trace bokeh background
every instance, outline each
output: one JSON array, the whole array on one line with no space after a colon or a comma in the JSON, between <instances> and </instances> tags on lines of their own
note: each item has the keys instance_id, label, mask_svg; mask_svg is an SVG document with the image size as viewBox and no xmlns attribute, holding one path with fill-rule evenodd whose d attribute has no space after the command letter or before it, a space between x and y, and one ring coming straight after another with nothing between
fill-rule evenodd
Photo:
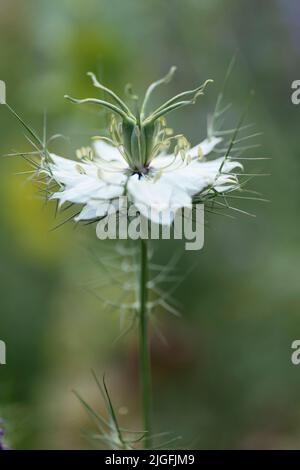
<instances>
[{"instance_id":1,"label":"bokeh background","mask_svg":"<svg viewBox=\"0 0 300 470\"><path fill-rule=\"evenodd\" d=\"M200 449L300 448L300 368L291 364L291 342L300 337L299 267L300 263L299 232L299 108L291 103L291 82L300 78L300 6L298 0L222 0L52 0L0 0L0 78L7 83L7 100L36 130L42 132L43 114L47 109L47 131L49 136L60 132L69 139L53 141L52 150L72 156L76 147L89 144L90 136L100 133L107 118L97 110L76 107L62 99L65 93L85 97L95 93L85 73L90 70L97 72L103 80L122 95L125 83L131 82L136 92L141 93L149 83L164 74L173 63L179 67L173 83L156 93L158 99L212 78L216 81L197 105L170 116L170 124L195 143L205 137L205 118L213 108L231 57L237 52L237 62L227 87L227 99L234 104L227 116L229 128L244 109L250 89L255 89L256 94L247 119L263 134L257 141L262 145L248 152L251 157L273 157L265 161L250 162L253 171L272 175L251 180L251 188L261 192L270 202L241 201L240 207L255 214L256 218L236 214L235 220L211 214L207 219L205 247L199 253L184 252L182 244L162 241L156 245L156 262L165 263L176 252L183 251L178 266L179 273L186 273L193 263L194 269L176 290L175 297L181 305L182 318L178 319L162 310L156 311L156 322L167 343L154 330L152 338L156 432L170 431L183 436L182 446ZM94 260L114 255L113 243L97 241L93 227L75 229L71 222L51 232L61 217L55 218L53 203L45 206L26 176L15 173L27 170L22 159L2 157L0 161L0 338L7 343L7 366L0 366L0 414L6 421L9 444L15 448L38 449L82 449L91 446L81 435L82 428L95 429L71 390L76 390L99 411L105 411L90 371L93 367L100 376L105 372L114 403L127 427L139 428L139 399L137 391L137 351L134 331L114 343L123 328L118 310L104 308L103 303L85 289L86 283L93 282L101 296L118 301L117 287L111 282L103 266ZM0 108L0 155L29 148L21 128L5 108ZM123 265L115 260L114 272Z\"/></svg>"}]
</instances>

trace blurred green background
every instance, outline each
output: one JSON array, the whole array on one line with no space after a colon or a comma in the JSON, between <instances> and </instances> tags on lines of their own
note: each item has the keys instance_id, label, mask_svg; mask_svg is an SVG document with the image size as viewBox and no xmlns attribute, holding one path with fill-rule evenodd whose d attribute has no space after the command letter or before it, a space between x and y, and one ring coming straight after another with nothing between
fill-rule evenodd
<instances>
[{"instance_id":1,"label":"blurred green background","mask_svg":"<svg viewBox=\"0 0 300 470\"><path fill-rule=\"evenodd\" d=\"M254 88L257 93L248 118L263 135L259 140L262 146L250 152L250 156L267 156L273 159L252 164L251 170L273 175L251 181L251 187L263 193L272 203L244 202L239 206L255 213L256 218L239 215L234 219L210 215L207 220L205 247L201 252L186 252L179 263L179 273L185 273L193 262L197 266L176 291L176 298L183 306L180 320L158 309L156 317L168 346L154 332L152 337L155 410L155 432L172 431L183 436L182 445L200 449L300 448L300 370L290 360L292 340L300 338L299 266L300 262L299 231L299 108L291 103L291 82L300 78L300 8L298 0L222 0L38 0L0 0L0 78L7 83L7 100L31 125L41 132L44 109L48 118L48 135L62 133L70 139L54 142L52 150L72 157L75 147L89 144L89 136L100 133L107 117L97 111L74 106L62 99L65 93L84 98L95 93L86 75L89 70L97 72L105 83L121 94L129 81L140 94L149 83L163 75L173 63L179 67L173 83L156 94L165 97L210 78L216 81L197 105L170 116L170 124L195 144L205 137L205 118L213 107L231 57L237 51L237 63L228 85L227 98L233 105L228 117L228 127L235 122L245 106L249 90ZM100 411L103 406L90 372L92 367L101 375L104 371L116 407L128 415L120 417L127 427L140 428L135 332L113 344L120 331L119 313L104 308L102 303L82 287L91 279L104 278L104 287L99 286L99 294L117 300L117 288L106 286L104 269L92 258L108 256L114 248L112 243L97 241L93 227L74 229L72 222L55 231L54 204L45 205L37 196L35 186L16 172L26 170L23 160L2 157L0 161L0 338L7 343L7 366L0 366L0 413L6 420L9 444L15 448L38 449L76 449L90 447L80 433L81 429L93 427L71 389L75 389ZM29 149L19 126L3 106L0 110L0 154ZM183 250L182 244L163 241L156 246L156 262L165 262L176 251Z\"/></svg>"}]
</instances>

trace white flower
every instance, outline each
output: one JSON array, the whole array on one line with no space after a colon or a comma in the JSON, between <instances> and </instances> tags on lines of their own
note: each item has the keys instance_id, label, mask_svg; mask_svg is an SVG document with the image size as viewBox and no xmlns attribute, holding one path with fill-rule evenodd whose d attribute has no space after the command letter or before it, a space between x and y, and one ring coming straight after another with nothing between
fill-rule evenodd
<instances>
[{"instance_id":1,"label":"white flower","mask_svg":"<svg viewBox=\"0 0 300 470\"><path fill-rule=\"evenodd\" d=\"M85 220L96 220L122 209L121 203L125 195L131 204L143 215L153 222L168 225L172 223L177 210L186 207L191 207L194 202L202 202L221 193L238 188L238 180L233 170L242 167L240 163L233 161L228 156L205 162L203 158L213 151L221 139L215 136L206 139L191 149L189 143L183 135L174 135L172 130L167 127L165 116L171 112L190 104L194 104L199 96L203 95L209 80L191 90L184 91L169 99L156 109L149 110L151 96L158 86L169 82L176 70L173 66L165 77L149 85L139 109L132 111L126 103L110 89L100 83L94 74L88 73L95 87L103 91L110 101L94 98L76 99L67 96L72 102L78 104L89 103L106 108L112 113L109 129L109 137L95 139L94 149L82 148L76 152L78 160L69 160L53 154L43 160L40 169L59 184L60 190L52 194L52 199L58 199L60 205L67 202L84 205L81 211L75 218L76 221ZM175 151L167 154L172 144ZM210 133L215 132L211 124Z\"/></svg>"},{"instance_id":2,"label":"white flower","mask_svg":"<svg viewBox=\"0 0 300 470\"><path fill-rule=\"evenodd\" d=\"M193 201L193 196L210 191L222 193L238 187L237 177L231 173L235 168L243 169L240 163L233 161L224 161L224 157L209 161L203 161L198 157L208 155L222 139L213 137L203 141L198 145L187 151L184 158L180 155L160 153L148 163L143 172L133 171L124 158L120 150L101 140L95 141L95 158L76 161L70 160L51 154L52 162L49 166L48 173L64 188L53 194L52 199L58 199L61 205L66 201L84 205L79 215L75 217L75 221L96 219L118 210L118 197L127 195L131 203L146 217L154 222L168 225L172 223L176 210L185 207L190 207Z\"/></svg>"}]
</instances>

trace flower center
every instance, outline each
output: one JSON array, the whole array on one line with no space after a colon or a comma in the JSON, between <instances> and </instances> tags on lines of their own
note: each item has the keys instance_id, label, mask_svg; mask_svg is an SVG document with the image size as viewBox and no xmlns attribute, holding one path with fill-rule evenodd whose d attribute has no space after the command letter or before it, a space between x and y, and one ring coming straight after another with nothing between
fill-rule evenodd
<instances>
[{"instance_id":1,"label":"flower center","mask_svg":"<svg viewBox=\"0 0 300 470\"><path fill-rule=\"evenodd\" d=\"M133 176L133 175L137 174L139 179L139 180L144 176L148 174L149 174L150 168L148 163L141 168L136 168L138 167L133 168L131 175Z\"/></svg>"}]
</instances>

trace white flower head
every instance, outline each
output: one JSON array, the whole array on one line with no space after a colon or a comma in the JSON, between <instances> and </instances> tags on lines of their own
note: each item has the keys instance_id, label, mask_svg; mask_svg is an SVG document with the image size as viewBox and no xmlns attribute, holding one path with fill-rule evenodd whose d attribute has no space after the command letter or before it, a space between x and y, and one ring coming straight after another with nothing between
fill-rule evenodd
<instances>
[{"instance_id":1,"label":"white flower head","mask_svg":"<svg viewBox=\"0 0 300 470\"><path fill-rule=\"evenodd\" d=\"M173 131L167 127L165 115L186 105L195 103L198 96L202 95L209 80L195 89L183 92L168 100L152 112L147 113L150 97L157 86L170 80L176 68L172 67L165 77L150 85L147 90L139 112L133 113L124 101L113 92L101 84L93 74L89 73L95 86L103 91L110 97L111 101L107 101L91 98L79 100L68 97L74 103L94 103L109 109L113 113L109 130L110 137L98 137L93 140L93 148L82 148L76 152L77 159L73 161L50 153L50 160L43 167L43 171L60 185L60 189L51 195L51 199L58 199L61 206L65 201L83 205L81 212L75 217L75 221L86 220L96 220L119 209L118 197L126 196L142 215L156 223L170 225L173 221L176 211L184 207L191 207L197 197L205 202L206 198L238 188L238 178L232 171L236 168L242 169L241 164L224 157L208 161L204 158L210 154L222 140L213 134L192 148L184 135L173 135Z\"/></svg>"}]
</instances>

